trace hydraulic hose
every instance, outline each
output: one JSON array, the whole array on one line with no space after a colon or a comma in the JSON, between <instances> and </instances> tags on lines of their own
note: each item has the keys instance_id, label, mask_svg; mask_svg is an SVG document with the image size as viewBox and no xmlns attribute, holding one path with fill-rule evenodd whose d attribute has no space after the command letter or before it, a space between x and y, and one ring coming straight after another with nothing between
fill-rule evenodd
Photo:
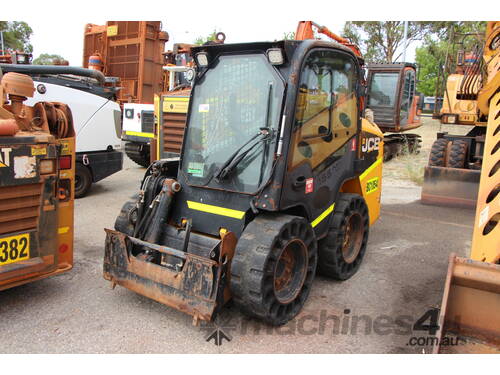
<instances>
[{"instance_id":1,"label":"hydraulic hose","mask_svg":"<svg viewBox=\"0 0 500 375\"><path fill-rule=\"evenodd\" d=\"M49 74L53 75L60 74L66 74L96 79L101 85L105 85L105 77L103 73L99 71L95 70L76 67L67 66L47 65L34 65L12 64L0 64L0 68L4 73L9 72L13 72L25 74L29 75L38 74Z\"/></svg>"}]
</instances>

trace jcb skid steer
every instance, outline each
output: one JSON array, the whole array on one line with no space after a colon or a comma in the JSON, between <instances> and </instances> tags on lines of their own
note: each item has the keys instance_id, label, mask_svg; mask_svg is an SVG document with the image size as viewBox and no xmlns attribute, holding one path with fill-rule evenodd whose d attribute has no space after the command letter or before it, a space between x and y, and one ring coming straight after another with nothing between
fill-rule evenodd
<instances>
[{"instance_id":1,"label":"jcb skid steer","mask_svg":"<svg viewBox=\"0 0 500 375\"><path fill-rule=\"evenodd\" d=\"M284 324L298 314L308 297L317 268L324 275L345 281L358 271L367 247L369 228L379 218L383 149L382 134L376 125L361 117L364 91L359 58L348 48L336 43L314 40L203 46L192 49L197 69L188 110L187 125L180 159L164 159L153 163L146 172L138 194L125 204L115 223L115 230L106 229L104 268L105 279L189 314L196 320L211 320L229 298L245 313L273 325Z\"/></svg>"}]
</instances>

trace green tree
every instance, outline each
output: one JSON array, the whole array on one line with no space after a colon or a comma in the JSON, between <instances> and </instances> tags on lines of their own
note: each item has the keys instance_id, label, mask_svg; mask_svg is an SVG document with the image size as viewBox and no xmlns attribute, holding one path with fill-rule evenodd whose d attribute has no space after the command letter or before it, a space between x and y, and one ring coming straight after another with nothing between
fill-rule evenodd
<instances>
[{"instance_id":1,"label":"green tree","mask_svg":"<svg viewBox=\"0 0 500 375\"><path fill-rule=\"evenodd\" d=\"M195 39L194 44L197 45L202 45L208 42L215 41L216 41L216 38L217 32L214 28L214 31L207 36L205 37L199 36Z\"/></svg>"},{"instance_id":2,"label":"green tree","mask_svg":"<svg viewBox=\"0 0 500 375\"><path fill-rule=\"evenodd\" d=\"M400 21L349 21L344 24L342 35L350 40L359 46L366 61L374 63L391 63L397 61L401 56L403 52L398 52L404 44L404 22ZM427 33L442 29L436 22L408 22L407 43L417 40L421 40Z\"/></svg>"},{"instance_id":3,"label":"green tree","mask_svg":"<svg viewBox=\"0 0 500 375\"><path fill-rule=\"evenodd\" d=\"M4 45L6 49L28 53L32 53L33 48L30 42L30 38L33 32L31 28L26 22L20 21L0 21L0 30L3 34Z\"/></svg>"},{"instance_id":4,"label":"green tree","mask_svg":"<svg viewBox=\"0 0 500 375\"><path fill-rule=\"evenodd\" d=\"M446 81L448 75L454 71L456 58L458 49L462 49L466 51L470 51L476 46L482 47L484 43L485 22L475 22L464 21L460 22L440 22L436 24L430 34L424 37L422 46L416 49L416 61L419 71L419 78L417 86L417 90L423 93L427 96L442 95L440 92L436 93L436 86L439 80L441 82L439 90L443 89L442 83Z\"/></svg>"},{"instance_id":5,"label":"green tree","mask_svg":"<svg viewBox=\"0 0 500 375\"><path fill-rule=\"evenodd\" d=\"M36 65L54 65L54 63L59 63L65 61L65 60L62 56L55 54L51 54L43 53L33 60L33 64Z\"/></svg>"},{"instance_id":6,"label":"green tree","mask_svg":"<svg viewBox=\"0 0 500 375\"><path fill-rule=\"evenodd\" d=\"M295 32L291 31L293 32L287 32L283 33L283 40L294 40L295 38Z\"/></svg>"}]
</instances>

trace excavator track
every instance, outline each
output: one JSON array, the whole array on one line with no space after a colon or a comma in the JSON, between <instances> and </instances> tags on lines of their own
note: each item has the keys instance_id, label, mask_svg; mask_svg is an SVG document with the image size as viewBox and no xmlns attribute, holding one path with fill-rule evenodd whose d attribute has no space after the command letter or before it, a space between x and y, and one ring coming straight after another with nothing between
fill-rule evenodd
<instances>
[{"instance_id":1,"label":"excavator track","mask_svg":"<svg viewBox=\"0 0 500 375\"><path fill-rule=\"evenodd\" d=\"M420 135L416 134L390 134L384 136L384 161L388 161L397 156L411 154L419 154L422 146L422 139Z\"/></svg>"}]
</instances>

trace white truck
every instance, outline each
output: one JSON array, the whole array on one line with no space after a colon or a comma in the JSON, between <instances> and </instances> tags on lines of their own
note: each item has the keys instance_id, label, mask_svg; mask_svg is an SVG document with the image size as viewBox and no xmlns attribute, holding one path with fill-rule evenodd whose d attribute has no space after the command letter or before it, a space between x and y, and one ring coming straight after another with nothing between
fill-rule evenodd
<instances>
[{"instance_id":1,"label":"white truck","mask_svg":"<svg viewBox=\"0 0 500 375\"><path fill-rule=\"evenodd\" d=\"M30 75L33 78L36 90L33 98L29 98L26 102L27 106L41 101L64 102L71 108L76 136L76 159L75 198L86 196L93 184L121 170L123 163L123 154L121 148L121 110L119 105L115 100L116 88L105 86L105 78L103 74L94 70L64 66L11 65L2 63L1 67L4 72L13 71Z\"/></svg>"}]
</instances>

